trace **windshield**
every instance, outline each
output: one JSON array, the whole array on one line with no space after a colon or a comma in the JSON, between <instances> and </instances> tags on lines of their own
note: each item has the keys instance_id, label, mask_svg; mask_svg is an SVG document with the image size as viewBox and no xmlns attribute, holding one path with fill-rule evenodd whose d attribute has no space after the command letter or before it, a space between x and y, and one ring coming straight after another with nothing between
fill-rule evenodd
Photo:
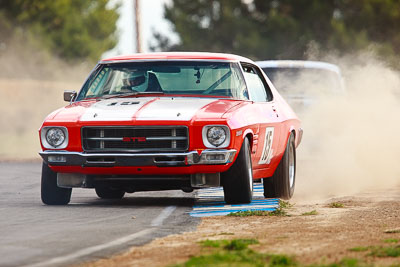
<instances>
[{"instance_id":1,"label":"windshield","mask_svg":"<svg viewBox=\"0 0 400 267\"><path fill-rule=\"evenodd\" d=\"M154 61L150 62L115 63L105 64L101 64L91 75L80 92L77 101L92 98L104 98L133 95L138 94L155 94L188 95L217 96L238 99L248 99L247 90L237 63L226 62L184 61Z\"/></svg>"},{"instance_id":2,"label":"windshield","mask_svg":"<svg viewBox=\"0 0 400 267\"><path fill-rule=\"evenodd\" d=\"M307 68L263 68L264 71L270 79L276 88L283 96L290 97L312 97L342 93L343 91L340 75L335 72L323 69Z\"/></svg>"}]
</instances>

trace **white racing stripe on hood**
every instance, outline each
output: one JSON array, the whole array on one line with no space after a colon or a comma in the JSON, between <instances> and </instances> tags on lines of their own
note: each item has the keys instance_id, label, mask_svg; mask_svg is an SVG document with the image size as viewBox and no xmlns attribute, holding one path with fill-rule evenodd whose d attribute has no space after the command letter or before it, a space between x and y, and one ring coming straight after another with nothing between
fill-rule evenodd
<instances>
[{"instance_id":1,"label":"white racing stripe on hood","mask_svg":"<svg viewBox=\"0 0 400 267\"><path fill-rule=\"evenodd\" d=\"M186 121L191 120L198 110L210 103L215 101L218 99L202 98L161 98L151 103L145 107L139 113L136 119L139 120L175 120Z\"/></svg>"},{"instance_id":2,"label":"white racing stripe on hood","mask_svg":"<svg viewBox=\"0 0 400 267\"><path fill-rule=\"evenodd\" d=\"M97 102L87 109L80 119L82 121L130 121L138 110L144 105L154 98L123 98L119 99L113 98L115 99L100 100L102 101Z\"/></svg>"}]
</instances>

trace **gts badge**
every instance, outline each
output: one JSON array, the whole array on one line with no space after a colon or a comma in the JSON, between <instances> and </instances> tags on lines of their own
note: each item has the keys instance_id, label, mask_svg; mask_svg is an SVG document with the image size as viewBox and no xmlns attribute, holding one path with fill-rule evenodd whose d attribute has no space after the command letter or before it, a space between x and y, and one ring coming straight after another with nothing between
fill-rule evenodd
<instances>
[{"instance_id":1,"label":"gts badge","mask_svg":"<svg viewBox=\"0 0 400 267\"><path fill-rule=\"evenodd\" d=\"M131 142L135 143L140 142L146 142L146 137L123 137L122 141L125 142Z\"/></svg>"},{"instance_id":2,"label":"gts badge","mask_svg":"<svg viewBox=\"0 0 400 267\"><path fill-rule=\"evenodd\" d=\"M274 127L267 127L266 129L265 138L262 155L260 159L259 164L269 164L272 158L273 151L272 147L274 131Z\"/></svg>"}]
</instances>

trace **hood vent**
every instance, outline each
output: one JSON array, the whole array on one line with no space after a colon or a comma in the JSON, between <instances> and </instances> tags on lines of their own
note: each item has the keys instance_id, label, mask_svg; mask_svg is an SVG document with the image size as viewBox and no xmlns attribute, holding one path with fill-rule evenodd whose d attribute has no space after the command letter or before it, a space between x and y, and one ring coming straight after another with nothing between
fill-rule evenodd
<instances>
[{"instance_id":1,"label":"hood vent","mask_svg":"<svg viewBox=\"0 0 400 267\"><path fill-rule=\"evenodd\" d=\"M141 103L138 101L127 101L123 102L113 102L107 105L110 106L115 106L119 105L123 106L130 105L135 105Z\"/></svg>"}]
</instances>

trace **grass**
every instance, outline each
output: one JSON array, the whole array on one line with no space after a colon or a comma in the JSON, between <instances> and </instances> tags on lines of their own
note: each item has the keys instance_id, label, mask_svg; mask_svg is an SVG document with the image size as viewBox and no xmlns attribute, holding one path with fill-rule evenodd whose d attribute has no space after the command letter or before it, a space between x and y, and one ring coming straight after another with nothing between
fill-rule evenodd
<instances>
[{"instance_id":1,"label":"grass","mask_svg":"<svg viewBox=\"0 0 400 267\"><path fill-rule=\"evenodd\" d=\"M222 232L217 235L236 235L234 233L228 232Z\"/></svg>"},{"instance_id":2,"label":"grass","mask_svg":"<svg viewBox=\"0 0 400 267\"><path fill-rule=\"evenodd\" d=\"M227 216L241 217L256 216L289 216L286 211L280 208L277 209L273 211L257 210L252 210L233 212L228 214Z\"/></svg>"},{"instance_id":3,"label":"grass","mask_svg":"<svg viewBox=\"0 0 400 267\"><path fill-rule=\"evenodd\" d=\"M279 205L277 209L273 211L257 210L250 210L234 212L228 214L227 216L241 217L256 216L291 216L289 215L288 215L285 209L292 207L293 205L286 201L279 200Z\"/></svg>"},{"instance_id":4,"label":"grass","mask_svg":"<svg viewBox=\"0 0 400 267\"><path fill-rule=\"evenodd\" d=\"M384 242L387 243L398 243L400 240L398 239L385 239Z\"/></svg>"},{"instance_id":5,"label":"grass","mask_svg":"<svg viewBox=\"0 0 400 267\"><path fill-rule=\"evenodd\" d=\"M365 265L361 263L358 259L348 258L344 258L346 259L342 259L339 263L336 263L332 264L326 266L328 267L358 267L365 266ZM322 265L321 267L323 267Z\"/></svg>"},{"instance_id":6,"label":"grass","mask_svg":"<svg viewBox=\"0 0 400 267\"><path fill-rule=\"evenodd\" d=\"M349 251L358 252L364 252L369 250L369 247L353 247L355 248L350 248Z\"/></svg>"},{"instance_id":7,"label":"grass","mask_svg":"<svg viewBox=\"0 0 400 267\"><path fill-rule=\"evenodd\" d=\"M175 265L176 267L181 266L189 267L196 266L256 266L264 266L264 258L260 257L257 253L245 251L247 252L240 251L230 252L219 251L221 252L216 252L212 254L193 257L186 262L179 265Z\"/></svg>"},{"instance_id":8,"label":"grass","mask_svg":"<svg viewBox=\"0 0 400 267\"><path fill-rule=\"evenodd\" d=\"M199 242L201 245L201 246L206 247L211 247L218 248L227 244L228 240L208 240L209 239Z\"/></svg>"},{"instance_id":9,"label":"grass","mask_svg":"<svg viewBox=\"0 0 400 267\"><path fill-rule=\"evenodd\" d=\"M394 245L392 246L377 246L361 247L357 247L349 249L349 251L360 252L364 252L368 251L370 253L366 254L369 256L380 257L400 257L400 245Z\"/></svg>"},{"instance_id":10,"label":"grass","mask_svg":"<svg viewBox=\"0 0 400 267\"><path fill-rule=\"evenodd\" d=\"M400 246L390 246L388 247L374 247L371 249L370 256L383 257L400 257Z\"/></svg>"},{"instance_id":11,"label":"grass","mask_svg":"<svg viewBox=\"0 0 400 267\"><path fill-rule=\"evenodd\" d=\"M249 245L253 244L257 244L260 243L256 240L254 239L235 239L231 240L209 240L201 241L200 243L203 247L222 248L223 248L227 250L241 250L246 249Z\"/></svg>"},{"instance_id":12,"label":"grass","mask_svg":"<svg viewBox=\"0 0 400 267\"><path fill-rule=\"evenodd\" d=\"M311 210L313 211L303 213L300 215L305 216L318 215L318 212L315 210Z\"/></svg>"},{"instance_id":13,"label":"grass","mask_svg":"<svg viewBox=\"0 0 400 267\"><path fill-rule=\"evenodd\" d=\"M329 204L328 207L333 208L343 208L344 206L344 204L337 202L333 202Z\"/></svg>"},{"instance_id":14,"label":"grass","mask_svg":"<svg viewBox=\"0 0 400 267\"><path fill-rule=\"evenodd\" d=\"M189 260L182 264L174 265L177 267L183 266L187 267L198 266L249 266L260 267L264 266L283 267L294 267L298 265L292 257L284 255L259 253L248 248L249 245L260 243L254 239L234 239L232 240L207 240L200 242L201 246L210 248L212 253L193 257L189 259Z\"/></svg>"},{"instance_id":15,"label":"grass","mask_svg":"<svg viewBox=\"0 0 400 267\"><path fill-rule=\"evenodd\" d=\"M234 239L224 246L224 249L229 250L242 250L247 249L248 245L254 244L258 244L259 243L257 240L253 239Z\"/></svg>"},{"instance_id":16,"label":"grass","mask_svg":"<svg viewBox=\"0 0 400 267\"><path fill-rule=\"evenodd\" d=\"M294 206L294 204L292 204L288 201L279 200L279 207L283 209L288 208L290 208Z\"/></svg>"},{"instance_id":17,"label":"grass","mask_svg":"<svg viewBox=\"0 0 400 267\"><path fill-rule=\"evenodd\" d=\"M201 246L207 248L207 254L192 257L187 261L181 264L174 265L174 267L214 266L235 267L240 267L244 266L251 267L326 267L357 267L368 266L356 259L344 259L339 262L325 265L326 264L304 265L300 264L291 256L280 254L259 253L247 247L250 245L260 243L254 239L234 239L232 240L207 240L200 242Z\"/></svg>"},{"instance_id":18,"label":"grass","mask_svg":"<svg viewBox=\"0 0 400 267\"><path fill-rule=\"evenodd\" d=\"M388 234L396 233L400 233L400 229L388 229L390 230L385 230L384 233L390 233Z\"/></svg>"}]
</instances>

